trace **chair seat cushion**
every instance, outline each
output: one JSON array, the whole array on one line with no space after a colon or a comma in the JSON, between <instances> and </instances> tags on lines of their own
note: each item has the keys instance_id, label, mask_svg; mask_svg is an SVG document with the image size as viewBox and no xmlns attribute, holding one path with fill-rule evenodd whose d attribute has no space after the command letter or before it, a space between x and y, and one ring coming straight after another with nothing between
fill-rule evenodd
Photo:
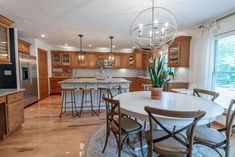
<instances>
[{"instance_id":1,"label":"chair seat cushion","mask_svg":"<svg viewBox=\"0 0 235 157\"><path fill-rule=\"evenodd\" d=\"M182 154L186 153L187 149L186 147L177 141L172 137L171 137L167 139L153 144L153 149L154 147L155 151L161 154L165 154L163 153L169 154L182 153ZM154 132L153 130L153 139L157 139L162 137L168 134L164 131L159 130L155 130ZM177 134L179 135L175 135L179 138L186 143L187 142L185 136L181 135Z\"/></svg>"},{"instance_id":2,"label":"chair seat cushion","mask_svg":"<svg viewBox=\"0 0 235 157\"><path fill-rule=\"evenodd\" d=\"M123 132L127 133L128 132L138 131L142 128L141 124L140 124L137 122L127 117L121 117L121 124L120 128L121 127ZM118 131L117 123L119 126L119 122L118 124L119 120L118 119L114 120L116 121L116 123L113 121L112 120L111 126L113 127L114 131Z\"/></svg>"},{"instance_id":3,"label":"chair seat cushion","mask_svg":"<svg viewBox=\"0 0 235 157\"><path fill-rule=\"evenodd\" d=\"M207 143L212 145L222 142L226 140L226 136L222 133L213 128L210 128L206 126L199 126L195 128L195 135L194 137L195 141L203 143Z\"/></svg>"}]
</instances>

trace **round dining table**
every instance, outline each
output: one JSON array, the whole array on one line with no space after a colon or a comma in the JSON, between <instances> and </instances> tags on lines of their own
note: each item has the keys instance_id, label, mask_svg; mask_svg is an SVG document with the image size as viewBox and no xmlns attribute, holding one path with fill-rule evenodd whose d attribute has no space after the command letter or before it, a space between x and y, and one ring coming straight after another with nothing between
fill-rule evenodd
<instances>
[{"instance_id":1,"label":"round dining table","mask_svg":"<svg viewBox=\"0 0 235 157\"><path fill-rule=\"evenodd\" d=\"M149 121L147 112L144 110L144 106L148 106L160 109L168 110L173 111L199 111L205 111L206 115L198 122L198 125L208 124L214 121L219 116L223 114L224 108L218 104L212 101L198 97L184 94L169 92L163 92L161 100L155 100L151 99L150 95L151 95L150 91L139 91L135 92L132 92L120 94L112 98L120 101L121 112L132 117L145 121ZM184 118L173 118L156 115L156 118L163 123L167 125L184 126L192 122L192 119Z\"/></svg>"}]
</instances>

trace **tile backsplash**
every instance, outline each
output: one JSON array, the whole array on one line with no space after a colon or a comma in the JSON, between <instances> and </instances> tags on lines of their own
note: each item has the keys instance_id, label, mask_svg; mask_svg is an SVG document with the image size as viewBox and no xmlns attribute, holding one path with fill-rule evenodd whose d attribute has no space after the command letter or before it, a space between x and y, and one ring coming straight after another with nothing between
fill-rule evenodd
<instances>
[{"instance_id":1,"label":"tile backsplash","mask_svg":"<svg viewBox=\"0 0 235 157\"><path fill-rule=\"evenodd\" d=\"M115 77L134 77L138 76L144 72L142 70L130 69L104 69L104 70L107 74L108 76ZM95 77L98 71L98 69L73 69L73 75L71 76L76 77Z\"/></svg>"}]
</instances>

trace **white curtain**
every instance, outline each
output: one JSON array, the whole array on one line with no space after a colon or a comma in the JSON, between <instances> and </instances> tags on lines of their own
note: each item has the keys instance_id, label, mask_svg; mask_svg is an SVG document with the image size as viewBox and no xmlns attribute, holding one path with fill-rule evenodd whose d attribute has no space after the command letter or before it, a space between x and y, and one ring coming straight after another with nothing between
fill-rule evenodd
<instances>
[{"instance_id":1,"label":"white curtain","mask_svg":"<svg viewBox=\"0 0 235 157\"><path fill-rule=\"evenodd\" d=\"M198 66L197 83L198 87L201 88L205 89L210 90L212 89L213 79L214 61L215 57L214 56L214 49L215 37L216 23L214 22L210 22L210 23L200 28L200 42L198 52L199 54L196 56L200 58L197 58L198 62L197 61Z\"/></svg>"}]
</instances>

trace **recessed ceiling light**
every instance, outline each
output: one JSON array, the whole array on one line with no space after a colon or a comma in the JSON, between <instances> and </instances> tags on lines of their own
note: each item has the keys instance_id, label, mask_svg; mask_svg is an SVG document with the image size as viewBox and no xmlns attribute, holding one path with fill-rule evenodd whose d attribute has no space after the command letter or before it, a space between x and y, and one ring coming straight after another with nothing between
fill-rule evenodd
<instances>
[{"instance_id":1,"label":"recessed ceiling light","mask_svg":"<svg viewBox=\"0 0 235 157\"><path fill-rule=\"evenodd\" d=\"M112 48L115 48L117 46L113 45Z\"/></svg>"},{"instance_id":2,"label":"recessed ceiling light","mask_svg":"<svg viewBox=\"0 0 235 157\"><path fill-rule=\"evenodd\" d=\"M65 46L68 46L67 42L66 44L65 42Z\"/></svg>"},{"instance_id":3,"label":"recessed ceiling light","mask_svg":"<svg viewBox=\"0 0 235 157\"><path fill-rule=\"evenodd\" d=\"M90 44L87 46L92 47L92 45Z\"/></svg>"},{"instance_id":4,"label":"recessed ceiling light","mask_svg":"<svg viewBox=\"0 0 235 157\"><path fill-rule=\"evenodd\" d=\"M47 36L45 34L41 34L41 38L42 36L43 38Z\"/></svg>"},{"instance_id":5,"label":"recessed ceiling light","mask_svg":"<svg viewBox=\"0 0 235 157\"><path fill-rule=\"evenodd\" d=\"M137 47L133 46L133 50L134 49Z\"/></svg>"}]
</instances>

